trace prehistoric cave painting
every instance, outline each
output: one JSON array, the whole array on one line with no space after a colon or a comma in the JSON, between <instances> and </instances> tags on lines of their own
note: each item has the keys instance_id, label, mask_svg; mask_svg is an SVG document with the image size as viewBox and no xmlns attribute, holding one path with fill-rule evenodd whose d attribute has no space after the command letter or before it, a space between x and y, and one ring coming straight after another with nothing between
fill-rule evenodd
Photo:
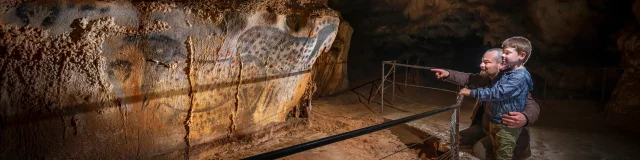
<instances>
[{"instance_id":1,"label":"prehistoric cave painting","mask_svg":"<svg viewBox=\"0 0 640 160\"><path fill-rule=\"evenodd\" d=\"M149 101L161 97L184 94L189 94L183 89L189 86L186 73L178 67L184 67L187 60L185 45L167 36L158 34L140 36L125 36L122 40L122 46L112 48L121 48L115 51L115 59L111 61L107 72L111 78L115 90L119 98L129 102L124 103L134 103L141 101L142 109L149 107ZM186 112L189 108L171 105L175 103L158 102L151 108L157 108L161 106L166 106L176 110ZM172 90L186 93L176 93L166 92ZM136 76L134 80L129 80L131 75ZM134 100L126 97L135 97L138 98Z\"/></svg>"},{"instance_id":2,"label":"prehistoric cave painting","mask_svg":"<svg viewBox=\"0 0 640 160\"><path fill-rule=\"evenodd\" d=\"M238 51L243 64L243 68L252 69L259 69L266 67L269 74L282 74L294 71L294 69L299 70L310 69L309 64L316 58L320 48L331 44L335 35L337 28L337 24L327 24L317 32L317 36L311 37L295 37L290 34L273 27L259 26L249 29L239 37L238 44ZM256 76L250 70L247 74ZM320 24L325 24L326 20Z\"/></svg>"},{"instance_id":3,"label":"prehistoric cave painting","mask_svg":"<svg viewBox=\"0 0 640 160\"><path fill-rule=\"evenodd\" d=\"M15 24L49 29L50 35L58 35L71 30L70 25L74 19L76 19L85 17L91 20L97 19L103 17L118 17L116 21L117 25L130 26L137 26L138 22L137 13L134 6L129 3L124 3L116 5L109 3L81 2L80 4L71 2L58 2L40 1L38 2L22 3L14 8L10 8L7 12L1 15L2 22L9 24Z\"/></svg>"},{"instance_id":4,"label":"prehistoric cave painting","mask_svg":"<svg viewBox=\"0 0 640 160\"><path fill-rule=\"evenodd\" d=\"M147 36L128 36L123 39L123 42L127 44L134 44L139 46L143 52L145 60L152 62L159 63L166 65L171 64L177 62L184 62L188 59L184 43L176 40L167 36L158 34L154 34Z\"/></svg>"},{"instance_id":5,"label":"prehistoric cave painting","mask_svg":"<svg viewBox=\"0 0 640 160\"><path fill-rule=\"evenodd\" d=\"M57 5L51 6L43 6L39 5L37 6L33 5L29 5L25 3L17 7L15 11L15 16L17 16L22 23L27 24L31 24L37 26L42 26L46 28L51 26L58 18L60 15L61 6Z\"/></svg>"},{"instance_id":6,"label":"prehistoric cave painting","mask_svg":"<svg viewBox=\"0 0 640 160\"><path fill-rule=\"evenodd\" d=\"M319 18L314 26L318 26L312 32L310 37L296 37L277 28L265 26L256 26L249 29L239 36L236 50L241 62L241 76L242 81L251 83L239 86L239 100L242 106L242 111L235 111L247 114L253 114L253 119L246 118L242 121L253 121L253 124L257 123L274 115L279 115L279 112L283 112L282 108L291 107L286 104L291 101L298 101L293 99L299 88L290 85L299 84L302 77L306 75L311 67L321 49L328 49L335 37L339 21L337 19L325 18L327 19ZM263 83L252 83L256 78L278 76L280 75L289 75L286 77L271 80ZM271 119L278 119L283 117L274 117Z\"/></svg>"}]
</instances>

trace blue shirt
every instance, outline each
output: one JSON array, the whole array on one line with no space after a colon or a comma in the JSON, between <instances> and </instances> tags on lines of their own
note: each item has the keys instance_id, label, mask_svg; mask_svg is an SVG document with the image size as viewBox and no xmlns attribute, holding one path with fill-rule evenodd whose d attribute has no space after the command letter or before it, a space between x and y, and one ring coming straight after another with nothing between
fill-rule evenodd
<instances>
[{"instance_id":1,"label":"blue shirt","mask_svg":"<svg viewBox=\"0 0 640 160\"><path fill-rule=\"evenodd\" d=\"M490 107L486 108L488 112L491 122L498 124L502 124L502 114L505 114L509 112L523 112L527 98L530 91L533 90L533 84L530 73L524 68L517 69L504 73L494 85L490 88L483 88L471 89L470 96L478 99L482 101L487 101L487 103L491 103Z\"/></svg>"}]
</instances>

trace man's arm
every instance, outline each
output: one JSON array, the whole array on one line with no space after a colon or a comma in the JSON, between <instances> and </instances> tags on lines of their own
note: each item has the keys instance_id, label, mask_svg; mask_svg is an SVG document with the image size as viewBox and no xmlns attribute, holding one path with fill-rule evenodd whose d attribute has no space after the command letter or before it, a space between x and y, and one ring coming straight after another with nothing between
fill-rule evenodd
<instances>
[{"instance_id":1,"label":"man's arm","mask_svg":"<svg viewBox=\"0 0 640 160\"><path fill-rule=\"evenodd\" d=\"M525 107L523 112L510 112L506 114L503 114L503 118L502 119L504 124L511 128L516 128L525 127L529 125L529 124L533 124L538 119L539 113L540 110L538 105L533 99L530 93L527 100L525 104Z\"/></svg>"},{"instance_id":2,"label":"man's arm","mask_svg":"<svg viewBox=\"0 0 640 160\"><path fill-rule=\"evenodd\" d=\"M491 82L491 79L487 77L482 76L478 74L473 74L455 71L453 70L445 70L449 72L449 76L443 79L444 81L456 84L461 86L465 86L465 85L469 88L480 88L490 86Z\"/></svg>"},{"instance_id":3,"label":"man's arm","mask_svg":"<svg viewBox=\"0 0 640 160\"><path fill-rule=\"evenodd\" d=\"M524 110L522 113L524 114L527 119L527 123L523 126L527 126L530 125L534 123L538 120L539 116L540 108L539 106L532 97L530 93L527 98Z\"/></svg>"}]
</instances>

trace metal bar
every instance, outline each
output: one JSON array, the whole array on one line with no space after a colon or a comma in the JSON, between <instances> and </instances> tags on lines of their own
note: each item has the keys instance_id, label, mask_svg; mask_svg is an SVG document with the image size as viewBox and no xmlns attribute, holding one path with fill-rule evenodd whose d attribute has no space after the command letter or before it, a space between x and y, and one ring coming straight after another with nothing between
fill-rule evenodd
<instances>
[{"instance_id":1,"label":"metal bar","mask_svg":"<svg viewBox=\"0 0 640 160\"><path fill-rule=\"evenodd\" d=\"M430 87L422 86L417 85L407 84L409 86L422 88L431 89L443 91L447 92L456 93L456 94L459 92L443 89ZM392 82L390 81L386 80L389 82Z\"/></svg>"},{"instance_id":2,"label":"metal bar","mask_svg":"<svg viewBox=\"0 0 640 160\"><path fill-rule=\"evenodd\" d=\"M304 151L337 142L355 137L374 132L388 128L397 125L409 122L426 117L430 116L457 108L462 104L462 98L459 98L455 104L447 107L433 110L414 115L399 119L372 126L336 135L312 141L281 149L257 155L250 157L244 158L245 160L260 159L274 159L283 157Z\"/></svg>"},{"instance_id":3,"label":"metal bar","mask_svg":"<svg viewBox=\"0 0 640 160\"><path fill-rule=\"evenodd\" d=\"M430 67L422 66L414 65L404 64L396 63L392 61L383 61L383 63L388 64L400 66L407 67L422 69L428 69L426 70L434 69L434 67Z\"/></svg>"},{"instance_id":4,"label":"metal bar","mask_svg":"<svg viewBox=\"0 0 640 160\"><path fill-rule=\"evenodd\" d=\"M449 151L452 156L451 159L457 160L459 156L458 153L458 149L459 143L456 138L459 133L459 112L460 112L459 108L460 107L456 108L451 116L451 122L450 141L450 151ZM461 102L464 97L462 95L458 95L457 100ZM462 89L460 88L462 87L458 86L458 90Z\"/></svg>"},{"instance_id":5,"label":"metal bar","mask_svg":"<svg viewBox=\"0 0 640 160\"><path fill-rule=\"evenodd\" d=\"M390 101L395 102L395 84L396 72L396 68L395 66L396 60L392 61L394 62L392 69L393 67L393 72L392 81L393 79L392 88L392 100Z\"/></svg>"},{"instance_id":6,"label":"metal bar","mask_svg":"<svg viewBox=\"0 0 640 160\"><path fill-rule=\"evenodd\" d=\"M371 82L371 89L369 91L369 100L367 101L370 101L366 104L371 104L371 97L375 95L377 93L373 93L373 88L377 87L376 86L376 83L375 82Z\"/></svg>"},{"instance_id":7,"label":"metal bar","mask_svg":"<svg viewBox=\"0 0 640 160\"><path fill-rule=\"evenodd\" d=\"M451 116L450 127L450 146L449 153L452 155L456 152L454 151L456 146L455 145L456 137L455 132L456 114L455 115L456 111L454 108L454 112ZM452 159L454 158L452 157L451 157Z\"/></svg>"},{"instance_id":8,"label":"metal bar","mask_svg":"<svg viewBox=\"0 0 640 160\"><path fill-rule=\"evenodd\" d=\"M398 89L402 94L406 94L405 93L401 88L398 83L394 84L397 85L395 86L399 88Z\"/></svg>"},{"instance_id":9,"label":"metal bar","mask_svg":"<svg viewBox=\"0 0 640 160\"><path fill-rule=\"evenodd\" d=\"M382 66L382 78L380 87L381 89L381 109L380 113L383 114L384 102L384 82L386 81L386 77L384 73L385 73L385 64L383 61Z\"/></svg>"},{"instance_id":10,"label":"metal bar","mask_svg":"<svg viewBox=\"0 0 640 160\"><path fill-rule=\"evenodd\" d=\"M409 72L408 74L409 67L404 67L406 68L405 75L404 83L405 85L405 90L407 88L406 83L407 85L407 80L408 76ZM409 59L407 59L406 63L409 64Z\"/></svg>"},{"instance_id":11,"label":"metal bar","mask_svg":"<svg viewBox=\"0 0 640 160\"><path fill-rule=\"evenodd\" d=\"M382 71L383 75L381 79L382 80L386 80L386 77L390 75L388 74L392 73L390 72L386 75L384 75L384 65L383 63ZM383 85L379 86L376 90L375 93L378 93L382 86ZM371 100L371 99L370 97L369 104Z\"/></svg>"},{"instance_id":12,"label":"metal bar","mask_svg":"<svg viewBox=\"0 0 640 160\"><path fill-rule=\"evenodd\" d=\"M383 98L385 102L390 103L388 104L393 105L393 103L388 100L387 100L382 97L380 98ZM388 88L389 87L391 86L386 86L388 87L384 87L383 90ZM377 94L381 94L382 93L378 92ZM381 96L382 96L383 95L381 95Z\"/></svg>"},{"instance_id":13,"label":"metal bar","mask_svg":"<svg viewBox=\"0 0 640 160\"><path fill-rule=\"evenodd\" d=\"M460 113L460 107L456 107L458 108L454 109L454 114L456 119L455 120L455 128L454 137L458 137L456 136L459 135L459 131ZM455 160L459 159L459 143L458 139L456 139L454 144L453 157ZM459 94L458 99L462 100L462 98L464 98L461 94L460 96Z\"/></svg>"},{"instance_id":14,"label":"metal bar","mask_svg":"<svg viewBox=\"0 0 640 160\"><path fill-rule=\"evenodd\" d=\"M381 91L380 93L378 89L376 92L372 94L370 92L369 100L369 104L374 97L375 99L376 94L379 95L381 95ZM386 102L391 104L393 105L391 102L385 99ZM386 89L391 86L386 86L388 87L384 87L383 89ZM386 80L389 82L392 82L388 80ZM375 82L373 85L375 86Z\"/></svg>"}]
</instances>

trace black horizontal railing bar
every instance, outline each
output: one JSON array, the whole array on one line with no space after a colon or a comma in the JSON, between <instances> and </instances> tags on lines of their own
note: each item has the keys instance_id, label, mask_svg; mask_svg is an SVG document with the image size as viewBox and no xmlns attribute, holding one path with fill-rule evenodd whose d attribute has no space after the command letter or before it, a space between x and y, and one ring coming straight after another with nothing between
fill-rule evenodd
<instances>
[{"instance_id":1,"label":"black horizontal railing bar","mask_svg":"<svg viewBox=\"0 0 640 160\"><path fill-rule=\"evenodd\" d=\"M390 121L376 125L332 136L300 144L277 150L253 156L244 158L244 160L262 159L274 159L283 157L311 149L330 144L344 140L359 136L381 130L397 125L434 115L440 113L458 108L462 103L463 96L458 96L455 104L450 106L429 111L399 119Z\"/></svg>"}]
</instances>

